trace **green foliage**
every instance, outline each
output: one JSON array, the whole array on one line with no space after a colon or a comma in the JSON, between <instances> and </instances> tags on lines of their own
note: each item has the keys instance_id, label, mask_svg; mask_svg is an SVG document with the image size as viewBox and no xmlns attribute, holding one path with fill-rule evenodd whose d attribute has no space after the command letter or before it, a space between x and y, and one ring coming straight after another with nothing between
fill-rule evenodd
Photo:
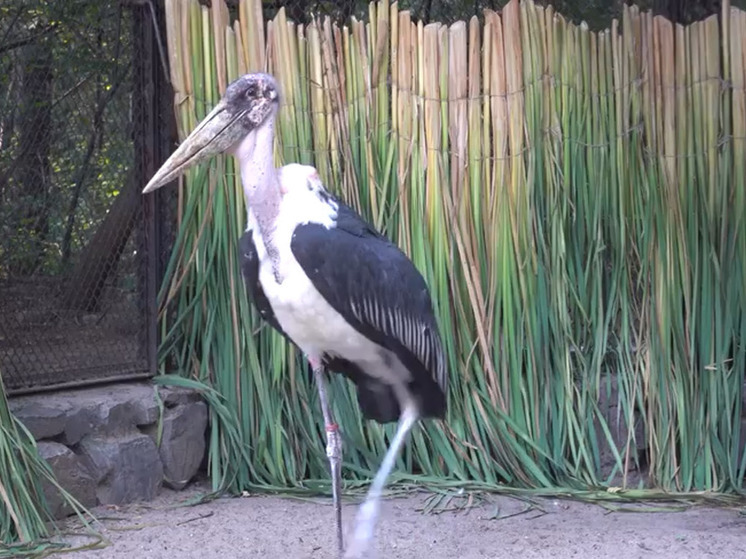
<instances>
[{"instance_id":1,"label":"green foliage","mask_svg":"<svg viewBox=\"0 0 746 559\"><path fill-rule=\"evenodd\" d=\"M184 136L215 103L226 84L244 70L267 69L279 78L284 92L278 120L277 162L312 161L329 187L353 205L403 247L427 279L434 296L451 368L448 420L417 427L393 475L396 481L446 487L457 484L573 492L614 491L615 497L635 499L667 492L742 491L746 458L740 446L741 400L746 364L746 304L743 98L745 13L735 11L724 35L715 18L684 28L627 6L610 30L595 33L527 0L468 24L419 26L384 2L369 5L367 22L339 28L326 19L301 29L291 25L282 9L264 30L250 0L243 1L233 28L224 7L168 2L170 52L180 131ZM315 391L303 359L258 318L246 298L238 264L237 243L245 224L242 190L231 159L220 157L190 172L179 191L181 227L160 297L163 365L212 387L235 422L212 421L211 470L216 486L228 479L234 491L250 487L313 489L328 487L322 423ZM362 423L351 385L337 377L331 387L333 407L343 432L348 488L360 485L376 468L394 427Z\"/></svg>"},{"instance_id":2,"label":"green foliage","mask_svg":"<svg viewBox=\"0 0 746 559\"><path fill-rule=\"evenodd\" d=\"M130 13L117 3L95 2L88 0L37 2L11 0L0 7L0 170L0 279L16 274L57 274L67 271L106 215L114 196L131 182L134 157L130 99L132 46Z\"/></svg>"},{"instance_id":3,"label":"green foliage","mask_svg":"<svg viewBox=\"0 0 746 559\"><path fill-rule=\"evenodd\" d=\"M12 416L10 412L1 375L0 376L0 504L0 556L3 556L3 546L16 557L22 556L27 551L47 549L56 545L39 543L50 535L50 527L49 522L53 520L48 510L43 490L43 483L58 491L85 523L84 509L77 500L58 485L48 464L39 455L35 440L22 424Z\"/></svg>"}]
</instances>

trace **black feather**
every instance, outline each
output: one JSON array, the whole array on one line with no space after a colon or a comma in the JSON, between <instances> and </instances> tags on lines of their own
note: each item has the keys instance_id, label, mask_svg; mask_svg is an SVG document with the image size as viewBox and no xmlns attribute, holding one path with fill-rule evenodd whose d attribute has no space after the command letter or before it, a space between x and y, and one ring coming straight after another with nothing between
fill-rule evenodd
<instances>
[{"instance_id":1,"label":"black feather","mask_svg":"<svg viewBox=\"0 0 746 559\"><path fill-rule=\"evenodd\" d=\"M254 305L260 316L285 337L289 339L277 320L268 299L261 286L259 279L259 257L252 236L252 230L244 232L239 243L241 267L247 290Z\"/></svg>"},{"instance_id":2,"label":"black feather","mask_svg":"<svg viewBox=\"0 0 746 559\"><path fill-rule=\"evenodd\" d=\"M294 255L318 291L356 330L373 341L395 353L412 374L409 389L424 417L444 417L446 405L445 393L448 387L436 383L433 369L438 363L424 364L397 339L356 318L349 303L365 295L385 302L389 305L417 316L419 321L427 325L433 338L439 336L426 283L407 256L348 206L335 200L339 205L336 227L330 229L313 223L296 227L291 245ZM402 410L391 386L367 375L356 363L334 356L324 355L323 360L327 369L344 375L356 385L358 402L365 418L382 423L398 421ZM279 324L259 281L259 259L250 231L246 231L240 241L241 269L252 301L260 316L292 343ZM434 359L442 359L441 355L434 355Z\"/></svg>"},{"instance_id":3,"label":"black feather","mask_svg":"<svg viewBox=\"0 0 746 559\"><path fill-rule=\"evenodd\" d=\"M353 382L357 389L357 397L363 416L367 419L383 423L398 421L401 414L401 409L391 387L367 376L356 364L340 358L323 355L324 367L334 372L342 374ZM240 239L240 257L242 272L250 298L257 311L264 320L284 336L290 343L294 343L281 328L276 318L269 302L259 282L259 263L258 256L251 231L246 231Z\"/></svg>"},{"instance_id":4,"label":"black feather","mask_svg":"<svg viewBox=\"0 0 746 559\"><path fill-rule=\"evenodd\" d=\"M409 259L398 247L376 231L349 207L339 202L339 211L336 226L329 229L322 225L311 223L297 226L291 241L291 250L315 287L331 306L337 310L347 322L365 337L395 353L412 375L408 388L418 404L421 414L425 417L443 417L445 413L447 387L445 377L437 382L437 371L441 366L440 340L428 289L424 279ZM397 310L405 316L415 317L418 324L424 326L424 334L434 349L429 362L425 363L394 335L392 325L377 326L362 313L354 313L353 304L360 310L366 298L379 302L384 309ZM390 389L382 390L382 383L358 371L356 376L364 376L357 383L359 389L367 382L374 382L381 386L369 386L365 398L391 398Z\"/></svg>"}]
</instances>

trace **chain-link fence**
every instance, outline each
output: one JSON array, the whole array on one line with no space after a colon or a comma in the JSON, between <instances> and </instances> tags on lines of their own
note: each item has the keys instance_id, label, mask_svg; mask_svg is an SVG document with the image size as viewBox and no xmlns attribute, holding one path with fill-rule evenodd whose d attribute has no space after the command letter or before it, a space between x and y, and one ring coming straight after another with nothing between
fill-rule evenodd
<instances>
[{"instance_id":1,"label":"chain-link fence","mask_svg":"<svg viewBox=\"0 0 746 559\"><path fill-rule=\"evenodd\" d=\"M0 6L0 367L6 387L11 391L144 374L153 370L154 329L150 324L155 302L156 261L148 255L159 250L154 228L155 212L144 207L148 203L140 194L148 164L141 151L154 160L152 140L147 140L144 103L152 102L153 91L144 90L143 64L159 63L157 49L144 51L142 28L153 24L151 6L89 0L3 0Z\"/></svg>"}]
</instances>

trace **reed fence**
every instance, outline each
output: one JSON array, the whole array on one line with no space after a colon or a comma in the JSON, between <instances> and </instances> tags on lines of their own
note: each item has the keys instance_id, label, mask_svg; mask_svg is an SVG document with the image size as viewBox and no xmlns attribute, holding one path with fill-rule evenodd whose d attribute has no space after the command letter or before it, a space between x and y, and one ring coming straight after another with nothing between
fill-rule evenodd
<instances>
[{"instance_id":1,"label":"reed fence","mask_svg":"<svg viewBox=\"0 0 746 559\"><path fill-rule=\"evenodd\" d=\"M264 21L259 0L241 0L236 19L220 0L207 7L193 1L166 0L167 40L179 133L182 138L206 115L231 80L248 71L269 71L280 80L283 96L278 118L277 165L296 161L315 165L329 189L353 205L408 253L430 284L452 374L448 418L416 429L393 477L405 488L413 482L434 487L511 488L580 492L595 491L610 498L707 491L741 492L744 486L743 384L746 371L746 13L723 1L721 14L683 27L629 5L609 29L597 33L529 0L512 0L501 11L449 25L416 23L396 2L371 2L367 20L341 23L322 18L305 27L288 21L282 8L271 21ZM258 319L247 298L240 275L237 242L246 224L241 182L231 159L223 156L189 173L178 187L179 233L160 296L163 372L162 381L205 386L211 405L210 471L217 487L329 491L323 424L312 379L299 355ZM363 423L350 385L338 378L330 391L345 443L343 470L348 491L363 485L377 466L394 427Z\"/></svg>"}]
</instances>

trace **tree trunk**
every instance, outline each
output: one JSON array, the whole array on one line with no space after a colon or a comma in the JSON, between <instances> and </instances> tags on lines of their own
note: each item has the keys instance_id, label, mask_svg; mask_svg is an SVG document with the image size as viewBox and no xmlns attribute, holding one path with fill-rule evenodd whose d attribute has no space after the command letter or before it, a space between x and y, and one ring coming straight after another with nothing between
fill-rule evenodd
<instances>
[{"instance_id":1,"label":"tree trunk","mask_svg":"<svg viewBox=\"0 0 746 559\"><path fill-rule=\"evenodd\" d=\"M51 134L51 115L53 74L51 50L45 40L39 40L23 47L23 71L18 125L19 129L19 155L13 165L17 171L20 204L14 234L19 242L16 251L16 256L11 262L11 274L30 275L41 265L45 241L49 231L49 221L51 169L49 157Z\"/></svg>"},{"instance_id":2,"label":"tree trunk","mask_svg":"<svg viewBox=\"0 0 746 559\"><path fill-rule=\"evenodd\" d=\"M87 142L86 151L77 172L67 214L65 231L61 247L61 269L66 270L71 257L72 247L72 237L80 198L86 184L91 167L91 163L98 147L100 150L105 124L104 114L109 103L114 99L128 72L123 70L105 95L101 90L99 85L97 89L96 102L96 109L92 119L92 124Z\"/></svg>"},{"instance_id":3,"label":"tree trunk","mask_svg":"<svg viewBox=\"0 0 746 559\"><path fill-rule=\"evenodd\" d=\"M95 312L99 309L100 299L109 276L114 271L133 229L141 199L140 190L131 181L115 200L106 217L82 253L78 263L66 282L62 298L63 308L87 312Z\"/></svg>"},{"instance_id":4,"label":"tree trunk","mask_svg":"<svg viewBox=\"0 0 746 559\"><path fill-rule=\"evenodd\" d=\"M14 133L18 107L18 83L17 76L18 72L16 59L11 55L10 59L2 70L7 77L7 87L5 97L0 103L4 112L0 118L0 161L3 165L3 169L0 173L0 217L6 219L8 215L5 206L9 181L9 172L10 160L8 155L11 149L11 143Z\"/></svg>"}]
</instances>

